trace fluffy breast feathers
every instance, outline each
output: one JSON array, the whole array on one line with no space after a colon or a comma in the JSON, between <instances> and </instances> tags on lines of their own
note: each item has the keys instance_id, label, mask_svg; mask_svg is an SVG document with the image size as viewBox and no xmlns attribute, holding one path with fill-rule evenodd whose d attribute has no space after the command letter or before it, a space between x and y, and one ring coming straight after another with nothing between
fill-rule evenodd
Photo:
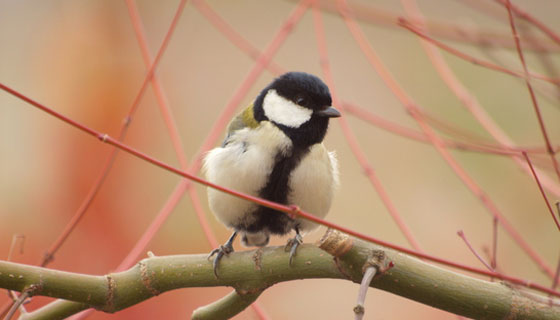
<instances>
[{"instance_id":1,"label":"fluffy breast feathers","mask_svg":"<svg viewBox=\"0 0 560 320\"><path fill-rule=\"evenodd\" d=\"M285 153L289 152L292 143L285 134L268 121L263 121L257 128L253 129L247 127L231 133L224 146L213 149L206 156L204 162L204 169L208 180L225 187L252 195L257 196L259 191L265 186L268 176L272 170L277 152ZM253 203L213 189L209 188L208 193L210 208L221 222L233 228L241 220L247 218L246 214L253 211L257 205Z\"/></svg>"},{"instance_id":2,"label":"fluffy breast feathers","mask_svg":"<svg viewBox=\"0 0 560 320\"><path fill-rule=\"evenodd\" d=\"M275 164L277 154L290 155L292 146L291 140L279 129L268 121L263 121L253 128L243 124L244 128L229 132L228 137L222 147L215 148L208 153L204 161L204 170L209 181L225 187L259 197L259 192L266 184ZM290 174L288 200L289 204L296 204L303 210L314 214L321 218L326 216L331 205L331 199L338 183L338 170L337 163L334 153L328 152L322 143L310 147L309 152L305 154L301 161ZM208 196L210 208L219 220L226 225L233 228L241 223L251 223L254 216L250 215L258 206L251 202L235 197L208 187ZM317 226L313 223L305 220L295 219L302 232L309 231Z\"/></svg>"}]
</instances>

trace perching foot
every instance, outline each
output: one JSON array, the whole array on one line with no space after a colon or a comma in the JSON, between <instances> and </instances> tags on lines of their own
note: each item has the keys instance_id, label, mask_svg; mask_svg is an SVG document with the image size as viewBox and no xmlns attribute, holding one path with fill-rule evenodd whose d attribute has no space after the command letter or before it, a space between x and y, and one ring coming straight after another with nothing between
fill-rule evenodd
<instances>
[{"instance_id":1,"label":"perching foot","mask_svg":"<svg viewBox=\"0 0 560 320\"><path fill-rule=\"evenodd\" d=\"M290 266L292 265L293 257L295 256L297 249L298 246L303 243L303 239L299 232L299 231L296 227L296 230L295 228L296 234L294 238L290 239L286 245L285 250L290 252L289 261Z\"/></svg>"},{"instance_id":2,"label":"perching foot","mask_svg":"<svg viewBox=\"0 0 560 320\"><path fill-rule=\"evenodd\" d=\"M234 232L232 235L224 245L220 245L220 247L215 249L211 251L207 258L209 259L214 255L216 255L213 262L213 270L216 277L217 279L218 277L217 270L219 262L222 258L224 255L228 255L229 253L234 252L233 243L234 240L238 232Z\"/></svg>"}]
</instances>

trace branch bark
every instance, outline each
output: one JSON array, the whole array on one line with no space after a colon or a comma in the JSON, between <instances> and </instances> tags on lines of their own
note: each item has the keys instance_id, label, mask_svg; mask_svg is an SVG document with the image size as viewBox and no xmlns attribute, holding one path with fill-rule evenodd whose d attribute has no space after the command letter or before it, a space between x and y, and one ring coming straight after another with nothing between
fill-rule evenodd
<instances>
[{"instance_id":1,"label":"branch bark","mask_svg":"<svg viewBox=\"0 0 560 320\"><path fill-rule=\"evenodd\" d=\"M49 296L72 301L57 301L37 310L23 315L19 319L52 319L63 318L90 307L106 312L116 312L166 291L188 287L230 286L236 289L233 293L212 305L199 309L192 315L198 319L224 319L232 316L231 311L240 312L253 301L267 288L279 282L301 279L320 278L346 279L360 284L364 266L369 266L374 255L382 251L395 266L373 279L371 286L441 309L463 316L479 319L560 319L560 307L548 298L528 290L520 290L502 282L489 282L446 270L401 253L355 239L336 231L329 230L321 240L318 247L310 244L302 245L292 266L288 265L288 256L282 247L271 247L250 251L232 253L220 262L220 278L215 278L211 261L206 260L206 255L183 255L146 258L127 271L99 276L86 275L0 261L0 287L21 292L33 287L32 294ZM349 315L353 306L348 306Z\"/></svg>"}]
</instances>

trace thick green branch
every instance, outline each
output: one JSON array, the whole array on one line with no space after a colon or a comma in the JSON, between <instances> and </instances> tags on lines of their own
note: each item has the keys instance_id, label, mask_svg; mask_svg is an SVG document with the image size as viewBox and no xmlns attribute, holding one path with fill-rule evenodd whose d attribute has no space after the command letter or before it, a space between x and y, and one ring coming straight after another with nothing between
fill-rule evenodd
<instances>
[{"instance_id":1,"label":"thick green branch","mask_svg":"<svg viewBox=\"0 0 560 320\"><path fill-rule=\"evenodd\" d=\"M548 298L515 289L503 283L484 281L446 270L398 252L350 238L337 232L328 232L322 240L321 247L337 258L312 245L302 245L292 267L288 263L288 255L281 246L230 254L220 262L219 279L214 277L211 261L206 260L206 255L190 255L151 257L143 260L129 270L104 276L90 276L0 261L0 288L21 291L33 288L32 294L49 296L73 301L57 301L26 315L24 319L51 319L62 318L89 307L108 312L114 312L130 306L166 291L188 287L231 286L236 290L233 294L198 313L224 318L232 315L222 307L227 305L239 312L258 296L262 291L278 282L311 278L332 278L345 279L360 283L362 276L362 268L369 263L374 254L383 250L388 258L395 266L374 279L371 286L450 312L476 319L560 319L560 307L548 305ZM352 306L347 306L350 314Z\"/></svg>"},{"instance_id":2,"label":"thick green branch","mask_svg":"<svg viewBox=\"0 0 560 320\"><path fill-rule=\"evenodd\" d=\"M223 320L229 319L241 312L255 301L264 290L257 290L254 292L239 292L235 290L216 302L199 308L194 311L191 318L193 320Z\"/></svg>"}]
</instances>

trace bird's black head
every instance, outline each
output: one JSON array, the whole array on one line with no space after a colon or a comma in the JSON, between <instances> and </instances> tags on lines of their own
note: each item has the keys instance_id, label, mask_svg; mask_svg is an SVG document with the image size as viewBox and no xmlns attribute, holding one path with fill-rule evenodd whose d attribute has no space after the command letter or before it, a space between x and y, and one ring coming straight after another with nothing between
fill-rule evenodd
<instances>
[{"instance_id":1,"label":"bird's black head","mask_svg":"<svg viewBox=\"0 0 560 320\"><path fill-rule=\"evenodd\" d=\"M339 112L331 106L332 100L328 87L317 76L301 72L289 72L277 78L260 93L254 104L254 117L259 122L265 120L270 121L287 134L296 146L306 147L322 141L327 131L329 118L341 116Z\"/></svg>"}]
</instances>

